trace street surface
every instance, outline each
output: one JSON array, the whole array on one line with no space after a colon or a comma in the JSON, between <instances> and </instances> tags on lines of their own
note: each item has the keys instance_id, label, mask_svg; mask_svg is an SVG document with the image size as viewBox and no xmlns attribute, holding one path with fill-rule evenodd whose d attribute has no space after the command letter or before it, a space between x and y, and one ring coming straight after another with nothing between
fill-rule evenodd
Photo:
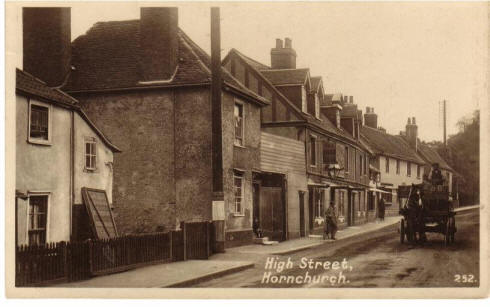
<instances>
[{"instance_id":1,"label":"street surface","mask_svg":"<svg viewBox=\"0 0 490 307\"><path fill-rule=\"evenodd\" d=\"M319 246L292 254L280 256L246 255L248 261L255 261L255 268L197 284L195 287L276 287L280 288L291 287L464 287L479 287L479 210L460 212L456 217L457 231L454 244L445 247L443 234L427 233L428 241L422 246L418 245L400 244L397 224L374 232ZM281 270L280 260L293 266ZM265 267L269 256L269 265L273 263L275 269ZM342 269L342 261L347 261L347 269ZM302 268L301 265L308 265L310 260L311 267ZM303 282L309 278L314 282ZM227 255L232 258L237 255Z\"/></svg>"}]
</instances>

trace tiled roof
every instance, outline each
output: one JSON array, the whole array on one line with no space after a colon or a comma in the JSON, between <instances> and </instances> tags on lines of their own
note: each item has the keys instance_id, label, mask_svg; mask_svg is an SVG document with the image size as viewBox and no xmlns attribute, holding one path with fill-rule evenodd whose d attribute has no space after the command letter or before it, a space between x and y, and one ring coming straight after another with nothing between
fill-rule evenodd
<instances>
[{"instance_id":1,"label":"tiled roof","mask_svg":"<svg viewBox=\"0 0 490 307\"><path fill-rule=\"evenodd\" d=\"M262 70L260 71L263 75L266 78L274 85L278 86L279 85L294 84L303 85L307 79L309 73L309 69L305 68L303 69L290 69L268 70Z\"/></svg>"},{"instance_id":2,"label":"tiled roof","mask_svg":"<svg viewBox=\"0 0 490 307\"><path fill-rule=\"evenodd\" d=\"M393 135L380 131L380 130L365 126L361 126L361 134L367 141L370 146L376 153L386 155L392 157L417 163L421 164L425 164L425 163L414 150L412 150L407 142L401 136Z\"/></svg>"},{"instance_id":3,"label":"tiled roof","mask_svg":"<svg viewBox=\"0 0 490 307\"><path fill-rule=\"evenodd\" d=\"M245 61L250 65L254 67L257 70L266 70L270 69L270 67L255 60L243 54L237 50L233 48L232 47L232 51L233 51L240 55L243 59Z\"/></svg>"},{"instance_id":4,"label":"tiled roof","mask_svg":"<svg viewBox=\"0 0 490 307\"><path fill-rule=\"evenodd\" d=\"M139 65L140 54L139 37L140 33L139 20L98 22L83 35L74 40L72 44L72 64L75 68L71 75L67 84L64 89L68 91L100 90L148 87L148 83L144 85L138 82L142 80ZM180 85L207 84L211 82L210 57L179 28L178 33L179 48L178 65L176 73L169 85ZM263 103L268 103L265 99L253 93L230 75L227 71L223 69L223 81L249 96ZM153 86L162 86L160 83Z\"/></svg>"},{"instance_id":5,"label":"tiled roof","mask_svg":"<svg viewBox=\"0 0 490 307\"><path fill-rule=\"evenodd\" d=\"M58 89L52 88L46 85L46 83L39 79L26 72L16 68L16 90L23 92L25 94L36 96L36 97L49 100L50 102L64 104L72 105L77 103L77 100L69 95Z\"/></svg>"},{"instance_id":6,"label":"tiled roof","mask_svg":"<svg viewBox=\"0 0 490 307\"><path fill-rule=\"evenodd\" d=\"M76 99L58 89L54 89L49 87L41 80L19 69L16 69L16 90L26 95L32 96L46 100L50 103L61 105L77 112L111 150L115 152L120 152L122 151L118 148L103 134L80 108Z\"/></svg>"},{"instance_id":7,"label":"tiled roof","mask_svg":"<svg viewBox=\"0 0 490 307\"><path fill-rule=\"evenodd\" d=\"M324 120L320 121L313 116L309 114L304 113L297 109L297 107L286 97L278 90L274 87L277 95L281 97L291 108L295 110L302 120L304 120L309 123L332 134L336 135L348 140L352 143L358 144L361 148L365 148L365 146L353 138L354 137L342 128L338 128L329 120ZM254 69L258 72L257 73L270 82L270 81L265 75L267 71L257 69L248 63L247 59L252 60L236 49L232 49L229 54L234 53L247 63ZM304 71L309 72L308 68L303 70Z\"/></svg>"},{"instance_id":8,"label":"tiled roof","mask_svg":"<svg viewBox=\"0 0 490 307\"><path fill-rule=\"evenodd\" d=\"M453 171L453 170L447 163L437 152L437 151L432 148L428 145L418 141L418 145L417 147L420 154L429 164L438 163L441 168Z\"/></svg>"}]
</instances>

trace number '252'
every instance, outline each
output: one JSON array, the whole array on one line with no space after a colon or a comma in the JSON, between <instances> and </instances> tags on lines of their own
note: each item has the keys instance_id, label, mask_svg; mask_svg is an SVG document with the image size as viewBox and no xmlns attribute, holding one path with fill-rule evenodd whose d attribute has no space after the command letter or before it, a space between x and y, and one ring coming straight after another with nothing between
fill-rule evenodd
<instances>
[{"instance_id":1,"label":"number '252'","mask_svg":"<svg viewBox=\"0 0 490 307\"><path fill-rule=\"evenodd\" d=\"M476 282L474 279L474 275L472 274L465 274L459 275L461 274L455 274L454 277L454 282L461 283L471 283Z\"/></svg>"}]
</instances>

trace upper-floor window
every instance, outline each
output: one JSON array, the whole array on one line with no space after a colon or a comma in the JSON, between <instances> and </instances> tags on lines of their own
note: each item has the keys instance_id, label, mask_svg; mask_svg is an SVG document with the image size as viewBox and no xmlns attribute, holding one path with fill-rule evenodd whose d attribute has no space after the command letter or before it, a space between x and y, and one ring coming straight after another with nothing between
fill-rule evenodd
<instances>
[{"instance_id":1,"label":"upper-floor window","mask_svg":"<svg viewBox=\"0 0 490 307\"><path fill-rule=\"evenodd\" d=\"M345 172L349 172L349 147L347 146L345 146L344 157L344 168Z\"/></svg>"},{"instance_id":2,"label":"upper-floor window","mask_svg":"<svg viewBox=\"0 0 490 307\"><path fill-rule=\"evenodd\" d=\"M396 174L400 174L400 160L397 159L396 162Z\"/></svg>"},{"instance_id":3,"label":"upper-floor window","mask_svg":"<svg viewBox=\"0 0 490 307\"><path fill-rule=\"evenodd\" d=\"M386 173L389 173L390 168L389 165L390 167L389 162L389 157L386 157L385 160L385 169Z\"/></svg>"},{"instance_id":4,"label":"upper-floor window","mask_svg":"<svg viewBox=\"0 0 490 307\"><path fill-rule=\"evenodd\" d=\"M315 106L315 117L319 119L320 117L320 103L318 94L315 94L314 98Z\"/></svg>"},{"instance_id":5,"label":"upper-floor window","mask_svg":"<svg viewBox=\"0 0 490 307\"><path fill-rule=\"evenodd\" d=\"M234 174L234 198L235 202L234 213L236 215L242 215L243 213L243 176L240 174Z\"/></svg>"},{"instance_id":6,"label":"upper-floor window","mask_svg":"<svg viewBox=\"0 0 490 307\"><path fill-rule=\"evenodd\" d=\"M46 242L47 216L48 202L48 195L30 195L29 198L28 237L28 245L44 245Z\"/></svg>"},{"instance_id":7,"label":"upper-floor window","mask_svg":"<svg viewBox=\"0 0 490 307\"><path fill-rule=\"evenodd\" d=\"M30 101L29 106L29 141L36 143L48 143L51 139L50 122L51 118L50 113L51 108L50 105L43 103Z\"/></svg>"},{"instance_id":8,"label":"upper-floor window","mask_svg":"<svg viewBox=\"0 0 490 307\"><path fill-rule=\"evenodd\" d=\"M420 165L417 165L417 178L420 178L421 169Z\"/></svg>"},{"instance_id":9,"label":"upper-floor window","mask_svg":"<svg viewBox=\"0 0 490 307\"><path fill-rule=\"evenodd\" d=\"M302 103L302 111L305 113L307 113L307 95L306 91L305 86L303 86L301 87Z\"/></svg>"},{"instance_id":10,"label":"upper-floor window","mask_svg":"<svg viewBox=\"0 0 490 307\"><path fill-rule=\"evenodd\" d=\"M236 103L234 107L234 111L235 131L235 139L234 144L239 146L243 146L244 142L244 119L243 104Z\"/></svg>"},{"instance_id":11,"label":"upper-floor window","mask_svg":"<svg viewBox=\"0 0 490 307\"><path fill-rule=\"evenodd\" d=\"M336 150L336 144L334 141L328 140L323 142L323 164L326 165L335 164L337 163Z\"/></svg>"},{"instance_id":12,"label":"upper-floor window","mask_svg":"<svg viewBox=\"0 0 490 307\"><path fill-rule=\"evenodd\" d=\"M410 177L411 175L411 163L409 162L407 162L407 176Z\"/></svg>"},{"instance_id":13,"label":"upper-floor window","mask_svg":"<svg viewBox=\"0 0 490 307\"><path fill-rule=\"evenodd\" d=\"M94 170L96 169L97 157L97 150L96 146L97 146L95 138L90 137L85 139L85 169L88 170Z\"/></svg>"},{"instance_id":14,"label":"upper-floor window","mask_svg":"<svg viewBox=\"0 0 490 307\"><path fill-rule=\"evenodd\" d=\"M317 162L316 161L317 145L317 141L316 137L311 135L310 138L310 165L312 166L316 166Z\"/></svg>"},{"instance_id":15,"label":"upper-floor window","mask_svg":"<svg viewBox=\"0 0 490 307\"><path fill-rule=\"evenodd\" d=\"M359 157L359 176L362 176L363 172L363 157L361 154Z\"/></svg>"},{"instance_id":16,"label":"upper-floor window","mask_svg":"<svg viewBox=\"0 0 490 307\"><path fill-rule=\"evenodd\" d=\"M364 162L364 164L365 168L364 166L364 175L367 175L368 173L368 163L369 165L368 159L366 154L364 157L365 164Z\"/></svg>"}]
</instances>

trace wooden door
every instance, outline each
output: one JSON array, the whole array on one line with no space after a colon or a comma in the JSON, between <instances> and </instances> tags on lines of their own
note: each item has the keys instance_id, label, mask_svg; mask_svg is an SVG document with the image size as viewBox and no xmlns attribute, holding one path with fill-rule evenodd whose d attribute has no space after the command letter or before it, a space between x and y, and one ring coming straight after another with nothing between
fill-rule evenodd
<instances>
[{"instance_id":1,"label":"wooden door","mask_svg":"<svg viewBox=\"0 0 490 307\"><path fill-rule=\"evenodd\" d=\"M309 205L308 203L309 208L308 217L309 224L309 228L310 232L312 232L314 227L314 192L312 188L309 188L308 191L309 200L308 198Z\"/></svg>"},{"instance_id":2,"label":"wooden door","mask_svg":"<svg viewBox=\"0 0 490 307\"><path fill-rule=\"evenodd\" d=\"M284 225L285 212L283 199L282 195L283 193L282 188L278 187L261 187L260 198L261 198L260 215L261 227L264 233L264 236L267 236L273 240L283 241L285 237Z\"/></svg>"},{"instance_id":3,"label":"wooden door","mask_svg":"<svg viewBox=\"0 0 490 307\"><path fill-rule=\"evenodd\" d=\"M261 225L260 220L260 184L255 182L253 184L253 225L255 225L255 221L256 219L259 221L257 225Z\"/></svg>"},{"instance_id":4,"label":"wooden door","mask_svg":"<svg viewBox=\"0 0 490 307\"><path fill-rule=\"evenodd\" d=\"M304 237L306 236L305 221L305 209L304 198L305 192L301 191L299 193L299 197L300 223L300 237Z\"/></svg>"}]
</instances>

